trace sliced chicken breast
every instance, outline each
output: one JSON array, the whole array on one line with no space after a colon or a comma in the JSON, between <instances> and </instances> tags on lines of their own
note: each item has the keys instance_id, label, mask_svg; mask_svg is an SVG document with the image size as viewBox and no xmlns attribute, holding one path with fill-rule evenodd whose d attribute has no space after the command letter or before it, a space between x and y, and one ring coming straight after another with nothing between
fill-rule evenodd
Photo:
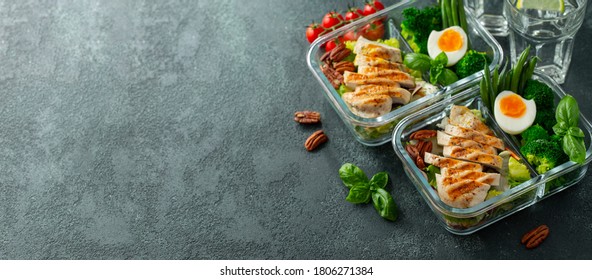
<instances>
[{"instance_id":1,"label":"sliced chicken breast","mask_svg":"<svg viewBox=\"0 0 592 280\"><path fill-rule=\"evenodd\" d=\"M498 170L502 169L502 160L501 156L484 153L478 150L470 148L464 148L456 146L445 146L443 149L443 155L446 157L470 161L486 165L494 168Z\"/></svg>"},{"instance_id":2,"label":"sliced chicken breast","mask_svg":"<svg viewBox=\"0 0 592 280\"><path fill-rule=\"evenodd\" d=\"M479 172L483 171L483 167L481 164L460 160L449 158L443 157L430 153L426 152L424 158L424 162L442 168L451 168L464 170L479 171Z\"/></svg>"},{"instance_id":3,"label":"sliced chicken breast","mask_svg":"<svg viewBox=\"0 0 592 280\"><path fill-rule=\"evenodd\" d=\"M357 55L364 55L370 57L377 58L381 58L393 62L401 63L402 61L401 53L399 49L383 44L372 41L360 36L357 41L354 47L354 52Z\"/></svg>"},{"instance_id":4,"label":"sliced chicken breast","mask_svg":"<svg viewBox=\"0 0 592 280\"><path fill-rule=\"evenodd\" d=\"M461 179L468 179L473 180L493 186L499 186L500 184L501 175L498 173L488 173L476 171L458 169L450 168L442 168L439 173L444 177L453 177Z\"/></svg>"},{"instance_id":5,"label":"sliced chicken breast","mask_svg":"<svg viewBox=\"0 0 592 280\"><path fill-rule=\"evenodd\" d=\"M497 151L494 147L484 144L476 142L472 140L459 137L453 136L447 134L442 131L437 131L437 144L444 146L457 146L465 148L470 148L475 149L488 154L497 155Z\"/></svg>"},{"instance_id":6,"label":"sliced chicken breast","mask_svg":"<svg viewBox=\"0 0 592 280\"><path fill-rule=\"evenodd\" d=\"M391 111L393 102L391 97L385 94L380 95L380 94L371 95L367 94L363 95L358 95L354 92L347 92L342 95L342 98L346 103L354 114L366 118L375 118L380 116L386 114Z\"/></svg>"},{"instance_id":7,"label":"sliced chicken breast","mask_svg":"<svg viewBox=\"0 0 592 280\"><path fill-rule=\"evenodd\" d=\"M343 76L344 78L344 84L348 87L354 89L358 86L374 84L375 85L384 85L399 86L399 83L396 81L387 77L382 77L374 76L370 77L367 75L357 73L348 71L345 71Z\"/></svg>"},{"instance_id":8,"label":"sliced chicken breast","mask_svg":"<svg viewBox=\"0 0 592 280\"><path fill-rule=\"evenodd\" d=\"M397 86L375 85L362 85L364 86L359 86L355 88L356 95L361 95L368 94L373 95L380 94L380 95L384 94L389 95L392 99L393 104L408 104L411 98L411 93L405 89L401 88Z\"/></svg>"},{"instance_id":9,"label":"sliced chicken breast","mask_svg":"<svg viewBox=\"0 0 592 280\"><path fill-rule=\"evenodd\" d=\"M402 64L394 62L389 61L384 59L366 56L361 54L357 54L354 60L354 65L357 66L371 66L380 68L385 69L390 69L399 70L403 71L408 72L408 71L407 67Z\"/></svg>"},{"instance_id":10,"label":"sliced chicken breast","mask_svg":"<svg viewBox=\"0 0 592 280\"><path fill-rule=\"evenodd\" d=\"M452 177L444 177L436 173L436 179L438 188L438 194L441 200L446 204L452 207L461 208L468 208L476 205L484 201L491 186L487 184L469 179L460 179Z\"/></svg>"},{"instance_id":11,"label":"sliced chicken breast","mask_svg":"<svg viewBox=\"0 0 592 280\"><path fill-rule=\"evenodd\" d=\"M367 75L370 77L393 77L402 87L409 88L415 88L416 84L415 83L415 78L409 74L405 72L399 70L385 69L377 67L371 66L359 66L358 69L358 73Z\"/></svg>"},{"instance_id":12,"label":"sliced chicken breast","mask_svg":"<svg viewBox=\"0 0 592 280\"><path fill-rule=\"evenodd\" d=\"M496 137L492 136L486 135L478 131L450 124L445 126L445 132L450 135L468 139L484 144L492 146L498 149L503 150L504 148L504 144L502 140Z\"/></svg>"},{"instance_id":13,"label":"sliced chicken breast","mask_svg":"<svg viewBox=\"0 0 592 280\"><path fill-rule=\"evenodd\" d=\"M449 119L451 124L466 128L475 130L480 132L486 135L492 136L494 135L493 131L476 116L470 109L465 106L454 105L451 109Z\"/></svg>"},{"instance_id":14,"label":"sliced chicken breast","mask_svg":"<svg viewBox=\"0 0 592 280\"><path fill-rule=\"evenodd\" d=\"M344 82L347 87L354 88L361 85L373 84L392 85L400 85L407 88L415 87L415 83L413 78L408 74L401 71L393 70L384 70L387 71L392 71L385 73L377 73L363 74L346 71L344 73Z\"/></svg>"}]
</instances>

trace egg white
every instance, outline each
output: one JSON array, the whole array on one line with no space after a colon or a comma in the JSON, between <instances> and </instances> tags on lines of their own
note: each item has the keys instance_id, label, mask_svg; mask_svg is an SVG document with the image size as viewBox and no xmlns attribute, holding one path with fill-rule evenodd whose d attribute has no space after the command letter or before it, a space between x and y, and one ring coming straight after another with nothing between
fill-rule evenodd
<instances>
[{"instance_id":1,"label":"egg white","mask_svg":"<svg viewBox=\"0 0 592 280\"><path fill-rule=\"evenodd\" d=\"M494 104L494 116L498 124L503 131L507 133L512 135L516 135L521 133L533 124L534 120L536 116L536 105L534 100L528 100L523 98L519 96L522 100L526 106L526 112L520 117L516 118L505 115L502 113L500 105L501 99L509 95L516 94L510 91L502 91L496 98Z\"/></svg>"},{"instance_id":2,"label":"egg white","mask_svg":"<svg viewBox=\"0 0 592 280\"><path fill-rule=\"evenodd\" d=\"M456 64L465 54L467 50L467 43L468 39L466 34L462 28L458 26L452 26L448 28L441 31L432 31L429 36L427 44L428 52L429 56L433 59L438 55L443 52L438 45L438 41L441 36L446 30L451 29L457 32L461 35L462 41L462 45L460 49L456 51L449 52L445 52L448 58L448 62L446 66L451 66Z\"/></svg>"}]
</instances>

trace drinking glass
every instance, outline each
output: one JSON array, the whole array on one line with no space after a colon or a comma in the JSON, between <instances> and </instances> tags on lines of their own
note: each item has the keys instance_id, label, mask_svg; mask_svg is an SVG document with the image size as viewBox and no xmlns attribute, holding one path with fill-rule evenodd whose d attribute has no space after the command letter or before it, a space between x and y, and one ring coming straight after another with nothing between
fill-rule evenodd
<instances>
[{"instance_id":1,"label":"drinking glass","mask_svg":"<svg viewBox=\"0 0 592 280\"><path fill-rule=\"evenodd\" d=\"M507 21L503 14L503 0L465 0L465 5L474 16L491 34L495 36L499 36L503 37L508 35L508 28Z\"/></svg>"},{"instance_id":2,"label":"drinking glass","mask_svg":"<svg viewBox=\"0 0 592 280\"><path fill-rule=\"evenodd\" d=\"M516 0L504 0L504 12L507 17L510 33L509 31L511 60L515 62L520 53L529 45L531 45L531 54L538 56L540 59L537 65L538 69L553 78L559 84L563 84L571 61L574 38L583 21L586 8L587 0L564 0L564 4L565 8L563 12L555 11L549 11L530 9L516 9Z\"/></svg>"}]
</instances>

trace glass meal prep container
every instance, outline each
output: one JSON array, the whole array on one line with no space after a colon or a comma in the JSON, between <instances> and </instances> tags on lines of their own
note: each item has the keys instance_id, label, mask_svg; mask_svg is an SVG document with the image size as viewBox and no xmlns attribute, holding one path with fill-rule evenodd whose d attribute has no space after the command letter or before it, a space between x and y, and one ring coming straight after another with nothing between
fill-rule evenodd
<instances>
[{"instance_id":1,"label":"glass meal prep container","mask_svg":"<svg viewBox=\"0 0 592 280\"><path fill-rule=\"evenodd\" d=\"M419 111L402 120L394 130L392 144L398 156L402 161L406 173L421 195L442 224L447 230L455 234L464 235L473 233L537 202L561 191L577 183L583 178L592 159L592 147L591 143L592 125L581 113L579 127L584 131L586 152L584 164L579 164L569 161L554 168L543 174L537 174L536 169L525 160L524 156L520 154L520 143L516 137L503 132L493 118L493 114L482 104L478 83L474 83L471 87L464 89L446 100ZM521 157L522 161L528 168L531 174L531 179L473 207L467 208L455 208L447 205L441 201L436 191L428 182L424 174L415 164L408 154L405 148L405 142L409 140L409 135L415 131L423 129L439 129L435 126L446 116L449 116L450 110L453 104L480 110L488 126L493 130L497 137L504 141L505 145ZM541 81L551 87L555 94L556 106L566 94L554 81L540 72L535 71L533 79ZM579 104L581 109L584 104Z\"/></svg>"},{"instance_id":2,"label":"glass meal prep container","mask_svg":"<svg viewBox=\"0 0 592 280\"><path fill-rule=\"evenodd\" d=\"M437 92L428 95L393 110L387 114L374 118L364 118L356 115L351 111L327 78L321 70L322 63L320 59L325 52L323 46L329 41L339 37L351 31L358 32L367 24L378 19L383 19L385 23L385 33L383 39L397 38L402 53L411 53L411 49L401 34L402 11L409 7L423 8L431 5L435 5L436 1L425 3L425 1L418 2L414 0L402 0L374 14L343 26L338 29L319 38L311 44L307 54L307 63L310 69L323 88L327 99L345 124L360 143L369 146L377 146L388 142L392 137L392 132L397 123L402 119L412 113L433 104L447 96L451 89L463 88L471 82L478 79L483 75L483 71L479 71L448 86L439 88ZM499 44L471 15L467 11L467 20L469 31L468 37L471 45L471 49L486 53L491 60L489 70L493 72L494 66L500 64L503 56L503 50ZM424 74L424 80L429 82L429 77Z\"/></svg>"}]
</instances>

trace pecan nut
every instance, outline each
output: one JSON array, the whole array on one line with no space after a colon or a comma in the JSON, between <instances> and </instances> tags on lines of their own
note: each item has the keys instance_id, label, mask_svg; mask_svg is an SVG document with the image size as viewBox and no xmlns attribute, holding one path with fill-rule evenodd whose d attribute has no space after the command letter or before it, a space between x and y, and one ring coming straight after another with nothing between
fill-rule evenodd
<instances>
[{"instance_id":1,"label":"pecan nut","mask_svg":"<svg viewBox=\"0 0 592 280\"><path fill-rule=\"evenodd\" d=\"M432 150L433 144L431 141L427 141L419 140L418 145L417 143L417 148L419 156L423 159L425 155L426 152L431 152Z\"/></svg>"},{"instance_id":2,"label":"pecan nut","mask_svg":"<svg viewBox=\"0 0 592 280\"><path fill-rule=\"evenodd\" d=\"M329 58L331 54L331 53L332 52L328 51L324 53L320 58L321 61L326 62Z\"/></svg>"},{"instance_id":3,"label":"pecan nut","mask_svg":"<svg viewBox=\"0 0 592 280\"><path fill-rule=\"evenodd\" d=\"M330 55L329 58L333 61L339 62L341 61L351 54L351 51L345 47L345 44L340 44L332 50Z\"/></svg>"},{"instance_id":4,"label":"pecan nut","mask_svg":"<svg viewBox=\"0 0 592 280\"><path fill-rule=\"evenodd\" d=\"M299 111L294 114L294 120L299 123L302 124L315 124L320 122L321 118L320 114L319 112L311 111Z\"/></svg>"},{"instance_id":5,"label":"pecan nut","mask_svg":"<svg viewBox=\"0 0 592 280\"><path fill-rule=\"evenodd\" d=\"M435 137L437 133L436 130L419 130L411 134L409 139L411 140L415 140L424 139Z\"/></svg>"},{"instance_id":6,"label":"pecan nut","mask_svg":"<svg viewBox=\"0 0 592 280\"><path fill-rule=\"evenodd\" d=\"M546 239L549 234L549 229L547 225L542 225L528 232L522 237L521 242L523 244L525 244L527 249L532 249L537 247Z\"/></svg>"},{"instance_id":7,"label":"pecan nut","mask_svg":"<svg viewBox=\"0 0 592 280\"><path fill-rule=\"evenodd\" d=\"M355 70L355 64L354 66L353 62L347 61L342 61L333 64L334 69L341 74L342 74L346 71L354 72Z\"/></svg>"},{"instance_id":8,"label":"pecan nut","mask_svg":"<svg viewBox=\"0 0 592 280\"><path fill-rule=\"evenodd\" d=\"M416 158L416 164L418 168L422 170L426 167L424 161L422 157L418 155Z\"/></svg>"},{"instance_id":9,"label":"pecan nut","mask_svg":"<svg viewBox=\"0 0 592 280\"><path fill-rule=\"evenodd\" d=\"M330 64L326 63L321 68L322 71L335 89L339 88L339 87L343 82L343 75L336 71Z\"/></svg>"},{"instance_id":10,"label":"pecan nut","mask_svg":"<svg viewBox=\"0 0 592 280\"><path fill-rule=\"evenodd\" d=\"M308 139L306 140L304 145L307 151L312 151L318 147L320 145L328 141L328 137L324 134L323 130L318 130L308 137Z\"/></svg>"},{"instance_id":11,"label":"pecan nut","mask_svg":"<svg viewBox=\"0 0 592 280\"><path fill-rule=\"evenodd\" d=\"M414 160L418 157L419 153L416 146L414 145L410 145L410 144L405 147L407 152L408 152L409 156Z\"/></svg>"}]
</instances>

